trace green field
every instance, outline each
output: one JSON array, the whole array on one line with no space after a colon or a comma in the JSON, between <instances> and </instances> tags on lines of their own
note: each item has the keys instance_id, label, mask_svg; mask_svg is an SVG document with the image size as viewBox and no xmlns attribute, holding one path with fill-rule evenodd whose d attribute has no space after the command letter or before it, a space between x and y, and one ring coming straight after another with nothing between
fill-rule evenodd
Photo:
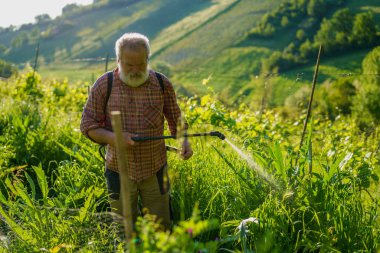
<instances>
[{"instance_id":1,"label":"green field","mask_svg":"<svg viewBox=\"0 0 380 253\"><path fill-rule=\"evenodd\" d=\"M217 100L218 94L211 92L197 100L185 98L180 100L180 105L190 125L189 133L220 131L226 136L226 141L211 137L190 139L195 154L190 160L184 161L174 153L168 153L174 212L174 228L172 233L159 232L151 217L147 216L139 221L134 239L127 245L120 224L114 223L107 209L107 195L103 171L103 162L98 154L97 147L82 135L78 129L83 105L87 97L87 86L65 81L52 81L31 73L0 83L0 92L2 100L0 119L0 164L2 181L0 195L0 231L3 238L0 242L0 252L39 252L43 249L52 252L124 252L124 248L131 252L267 252L329 251L340 252L376 252L380 249L379 190L379 127L366 134L358 129L354 119L342 115L334 121L327 120L325 116L316 114L310 122L301 150L299 148L305 114L287 116L268 110L261 114L242 104L237 109L227 109ZM180 139L169 141L170 145L178 147L182 144Z\"/></svg>"},{"instance_id":2,"label":"green field","mask_svg":"<svg viewBox=\"0 0 380 253\"><path fill-rule=\"evenodd\" d=\"M285 71L265 73L261 64L276 51L281 52L292 42L296 42L296 34L302 22L291 27L283 27L271 37L250 36L252 30L266 14L276 9L287 1L229 0L144 0L138 1L102 1L66 14L43 24L36 24L11 31L0 29L0 43L7 49L0 52L0 58L23 66L18 75L0 81L0 252L281 252L380 252L379 186L380 164L379 91L379 47L345 50L327 55L322 52L311 115L303 133L317 56L312 55ZM174 224L172 233L161 231L149 215L139 218L131 241L125 241L123 226L113 220L109 211L108 196L104 175L104 162L98 152L98 147L81 134L79 128L82 110L88 96L88 89L101 74L116 67L113 44L122 33L138 31L150 37L152 49L151 66L165 66L177 92L179 104L189 124L189 133L219 131L226 136L225 141L214 137L190 138L195 155L185 162L175 153L168 153ZM372 11L377 26L380 21L380 2L347 0L340 8L347 7L354 13ZM37 71L32 71L37 44L31 40L19 47L13 46L16 37L37 27L41 33ZM167 141L170 146L181 147L183 138ZM324 18L329 18L336 10L326 10ZM308 37L312 39L317 31L310 31ZM106 54L111 58L106 69ZM368 69L374 72L366 75Z\"/></svg>"}]
</instances>

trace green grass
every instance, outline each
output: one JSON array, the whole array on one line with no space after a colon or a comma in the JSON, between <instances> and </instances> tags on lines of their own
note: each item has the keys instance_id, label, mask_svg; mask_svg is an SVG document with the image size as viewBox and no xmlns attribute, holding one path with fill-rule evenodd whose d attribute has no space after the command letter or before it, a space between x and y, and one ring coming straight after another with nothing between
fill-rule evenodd
<instances>
[{"instance_id":1,"label":"green grass","mask_svg":"<svg viewBox=\"0 0 380 253\"><path fill-rule=\"evenodd\" d=\"M268 50L264 48L250 47L242 48L236 47L234 48L230 48L223 51L217 56L208 60L208 61L204 63L202 67L189 71L179 71L175 76L175 81L180 83L185 87L191 89L197 94L201 94L205 92L204 86L202 84L202 80L211 76L211 83L214 89L218 92L224 92L227 94L226 90L228 90L233 94L243 86L251 77L259 74L260 62L261 58L269 54Z\"/></svg>"},{"instance_id":2,"label":"green grass","mask_svg":"<svg viewBox=\"0 0 380 253\"><path fill-rule=\"evenodd\" d=\"M174 209L175 227L172 234L159 232L149 216L141 220L137 225L140 244L130 244L130 252L191 252L200 250L214 252L223 248L232 251L260 251L264 248L274 251L287 252L311 250L318 251L375 251L379 248L378 185L376 174L379 170L379 154L375 152L379 144L378 127L372 134L364 135L356 128L354 120L342 117L334 122L326 120L324 116L315 115L300 153L300 160L295 164L304 116L289 115L285 118L269 110L259 117L256 111L243 106L238 109L227 109L217 100L217 94L210 93L199 102L195 99L180 99L180 105L190 125L189 133L199 132L220 131L227 137L226 141L211 137L190 138L195 155L189 161L183 161L177 154L169 153L169 167L172 183L172 197ZM9 240L7 244L0 242L0 251L23 252L38 252L42 247L54 252L62 248L68 252L123 252L123 236L117 236L118 230L105 212L107 196L103 173L104 164L97 152L97 145L93 144L80 133L78 129L82 108L87 96L87 89L71 83L32 78L32 72L25 76L0 83L0 93L3 99L0 115L0 154L1 177L0 212L4 219L0 220L0 227L5 228ZM170 140L170 145L181 147L181 139ZM314 174L309 174L309 165L312 160ZM273 181L265 180L264 174L269 174ZM309 148L310 140L313 146L312 157ZM237 146L236 150L228 142Z\"/></svg>"},{"instance_id":3,"label":"green grass","mask_svg":"<svg viewBox=\"0 0 380 253\"><path fill-rule=\"evenodd\" d=\"M359 75L362 73L362 68L361 64L364 58L371 50L369 48L364 50L348 52L344 54L334 56L324 57L323 52L322 52L320 61L320 65L318 77L318 82L321 83L328 79L338 79L346 74ZM289 78L294 78L299 73L303 73L303 79L309 83L312 83L315 67L317 55L314 59L310 59L310 64L298 68L281 74Z\"/></svg>"},{"instance_id":4,"label":"green grass","mask_svg":"<svg viewBox=\"0 0 380 253\"><path fill-rule=\"evenodd\" d=\"M93 63L77 62L75 63L62 63L54 65L54 64L39 67L38 71L45 80L54 80L61 81L66 79L71 83L76 83L78 82L83 83L87 83L92 84L98 77L104 73L105 69L105 63ZM115 63L109 63L108 71L115 67Z\"/></svg>"}]
</instances>

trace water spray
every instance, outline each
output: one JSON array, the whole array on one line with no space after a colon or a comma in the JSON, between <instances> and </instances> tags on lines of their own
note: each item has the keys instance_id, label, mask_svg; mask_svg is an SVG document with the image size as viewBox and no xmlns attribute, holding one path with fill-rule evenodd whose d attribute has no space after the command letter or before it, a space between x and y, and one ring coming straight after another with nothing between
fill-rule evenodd
<instances>
[{"instance_id":1,"label":"water spray","mask_svg":"<svg viewBox=\"0 0 380 253\"><path fill-rule=\"evenodd\" d=\"M238 153L240 157L244 159L248 163L249 167L257 172L257 174L277 191L282 191L281 187L269 173L268 173L249 156L231 142L226 139L225 135L217 131L212 132L188 134L186 134L180 137L188 138L189 137L195 137L210 136L217 137L222 140L224 140L232 147L234 151ZM134 141L139 142L152 140L169 139L175 139L179 137L175 135L170 135L168 136L157 136L135 137L130 138ZM179 149L170 146L166 146L166 151L179 152ZM223 155L214 147L218 154L223 157Z\"/></svg>"}]
</instances>

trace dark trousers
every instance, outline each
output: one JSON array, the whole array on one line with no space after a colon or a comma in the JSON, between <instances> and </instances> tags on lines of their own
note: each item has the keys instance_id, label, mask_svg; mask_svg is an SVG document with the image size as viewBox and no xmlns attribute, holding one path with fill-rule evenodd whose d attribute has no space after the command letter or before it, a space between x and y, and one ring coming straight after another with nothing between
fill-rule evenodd
<instances>
[{"instance_id":1,"label":"dark trousers","mask_svg":"<svg viewBox=\"0 0 380 253\"><path fill-rule=\"evenodd\" d=\"M130 195L133 220L135 222L139 213L148 213L157 216L157 220L167 229L170 229L172 221L172 211L170 201L170 183L167 171L167 165L165 165L154 175L138 183L132 180L128 180L130 191ZM119 173L106 168L104 175L106 178L110 204L112 211L122 216L123 212L120 197L120 180ZM138 205L138 198L140 197L143 210L139 210Z\"/></svg>"}]
</instances>

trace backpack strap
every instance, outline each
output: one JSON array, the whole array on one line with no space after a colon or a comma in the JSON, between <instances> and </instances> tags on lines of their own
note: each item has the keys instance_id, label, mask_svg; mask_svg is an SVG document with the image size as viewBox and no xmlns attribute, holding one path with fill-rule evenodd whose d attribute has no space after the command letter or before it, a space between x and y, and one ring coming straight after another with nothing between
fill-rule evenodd
<instances>
[{"instance_id":1,"label":"backpack strap","mask_svg":"<svg viewBox=\"0 0 380 253\"><path fill-rule=\"evenodd\" d=\"M105 103L104 110L104 115L106 115L107 106L109 98L111 94L113 82L113 71L109 71L108 73L107 71L107 91Z\"/></svg>"},{"instance_id":2,"label":"backpack strap","mask_svg":"<svg viewBox=\"0 0 380 253\"><path fill-rule=\"evenodd\" d=\"M113 82L113 71L109 71L108 73L107 71L107 90L105 102L104 108L103 113L104 111L104 125L106 120L107 106L108 102L111 94ZM106 156L105 145L103 144L101 144L98 150L100 155L103 159L104 161L106 160L105 157Z\"/></svg>"},{"instance_id":3,"label":"backpack strap","mask_svg":"<svg viewBox=\"0 0 380 253\"><path fill-rule=\"evenodd\" d=\"M158 80L161 87L163 94L165 90L164 82L163 81L162 74L158 72L155 72L155 74Z\"/></svg>"}]
</instances>

